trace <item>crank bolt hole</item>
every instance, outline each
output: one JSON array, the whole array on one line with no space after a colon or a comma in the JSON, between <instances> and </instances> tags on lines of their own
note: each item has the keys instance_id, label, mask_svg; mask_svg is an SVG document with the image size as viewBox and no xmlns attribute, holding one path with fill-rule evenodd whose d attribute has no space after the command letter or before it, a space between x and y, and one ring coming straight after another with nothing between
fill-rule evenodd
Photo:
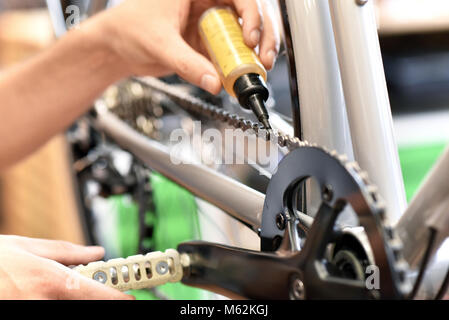
<instances>
[{"instance_id":1,"label":"crank bolt hole","mask_svg":"<svg viewBox=\"0 0 449 320\"><path fill-rule=\"evenodd\" d=\"M322 192L323 200L327 202L328 202L332 201L333 197L333 193L332 188L328 185L324 187Z\"/></svg>"},{"instance_id":2,"label":"crank bolt hole","mask_svg":"<svg viewBox=\"0 0 449 320\"><path fill-rule=\"evenodd\" d=\"M285 217L283 213L281 213L276 216L276 225L279 230L284 230L286 225L286 221Z\"/></svg>"}]
</instances>

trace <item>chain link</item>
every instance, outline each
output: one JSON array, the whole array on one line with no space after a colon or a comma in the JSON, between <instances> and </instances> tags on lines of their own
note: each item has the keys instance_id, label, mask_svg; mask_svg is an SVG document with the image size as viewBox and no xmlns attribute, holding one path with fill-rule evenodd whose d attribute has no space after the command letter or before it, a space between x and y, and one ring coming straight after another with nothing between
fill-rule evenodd
<instances>
[{"instance_id":1,"label":"chain link","mask_svg":"<svg viewBox=\"0 0 449 320\"><path fill-rule=\"evenodd\" d=\"M244 118L236 114L232 114L225 110L209 103L207 103L200 99L191 95L184 91L174 86L165 83L155 78L136 78L135 80L148 87L156 91L162 92L171 98L183 108L187 110L208 118L214 120L220 121L229 125L236 129L240 129L245 132L252 130L253 133L259 138L275 143L282 148L287 147L290 151L297 148L307 146L317 146L307 142L280 132L277 130L265 130L260 124Z\"/></svg>"}]
</instances>

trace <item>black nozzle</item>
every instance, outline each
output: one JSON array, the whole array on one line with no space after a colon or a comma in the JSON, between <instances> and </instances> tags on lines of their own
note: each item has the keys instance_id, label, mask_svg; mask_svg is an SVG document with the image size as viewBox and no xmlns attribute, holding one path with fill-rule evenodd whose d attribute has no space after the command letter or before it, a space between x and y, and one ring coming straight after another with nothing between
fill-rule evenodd
<instances>
[{"instance_id":1,"label":"black nozzle","mask_svg":"<svg viewBox=\"0 0 449 320\"><path fill-rule=\"evenodd\" d=\"M249 98L248 102L250 106L251 109L256 116L259 122L263 124L265 128L266 129L271 129L271 126L269 122L269 116L265 106L265 102L260 94L254 94L249 97Z\"/></svg>"},{"instance_id":2,"label":"black nozzle","mask_svg":"<svg viewBox=\"0 0 449 320\"><path fill-rule=\"evenodd\" d=\"M241 106L246 109L252 110L256 116L259 122L260 122L264 125L265 129L271 129L269 121L269 115L266 108L265 103L268 99L269 95L269 92L264 81L261 76L257 74L252 73L241 76L237 79L234 85L234 91L238 99Z\"/></svg>"}]
</instances>

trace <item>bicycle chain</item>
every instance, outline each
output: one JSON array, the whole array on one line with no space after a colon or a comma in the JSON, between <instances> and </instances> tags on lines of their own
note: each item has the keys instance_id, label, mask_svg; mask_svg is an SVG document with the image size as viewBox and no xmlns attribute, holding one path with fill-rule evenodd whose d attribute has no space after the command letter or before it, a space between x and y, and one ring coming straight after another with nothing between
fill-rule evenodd
<instances>
[{"instance_id":1,"label":"bicycle chain","mask_svg":"<svg viewBox=\"0 0 449 320\"><path fill-rule=\"evenodd\" d=\"M341 155L335 150L331 151L326 148L282 133L277 130L266 130L259 124L227 111L193 96L181 89L161 81L155 78L148 77L144 78L132 78L142 85L165 95L170 98L182 108L189 111L210 119L218 121L249 133L253 132L257 137L266 141L275 143L282 148L286 148L291 151L297 148L308 147L320 148L330 156L336 159L349 171L354 173L358 176L365 186L365 191L369 197L369 199L379 214L380 221L383 228L384 237L388 246L392 251L395 258L395 262L393 268L399 276L401 282L399 286L401 290L404 294L410 290L410 284L407 278L408 265L402 255L402 244L394 229L390 224L385 213L386 208L384 203L378 192L377 187L370 182L367 172L362 170L357 162L349 160L346 155Z\"/></svg>"}]
</instances>

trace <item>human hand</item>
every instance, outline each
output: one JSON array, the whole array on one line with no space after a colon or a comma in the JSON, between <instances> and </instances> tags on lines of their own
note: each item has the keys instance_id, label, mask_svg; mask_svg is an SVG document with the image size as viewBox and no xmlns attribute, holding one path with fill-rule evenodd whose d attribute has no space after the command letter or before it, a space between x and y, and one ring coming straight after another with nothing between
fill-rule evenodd
<instances>
[{"instance_id":1,"label":"human hand","mask_svg":"<svg viewBox=\"0 0 449 320\"><path fill-rule=\"evenodd\" d=\"M84 264L101 259L104 255L104 249L99 247L83 247L66 242L58 241L33 239L14 236L0 236L0 299L27 300L44 300L51 299L74 300L100 300L119 299L132 300L133 297L112 289L81 275L65 266Z\"/></svg>"},{"instance_id":2,"label":"human hand","mask_svg":"<svg viewBox=\"0 0 449 320\"><path fill-rule=\"evenodd\" d=\"M154 0L127 0L118 6L103 13L91 21L100 36L105 37L108 44L117 55L127 71L134 75L142 75L161 76L176 73L186 80L214 94L220 92L221 84L218 74L213 65L207 57L207 52L201 41L198 29L198 22L203 12L213 6L222 5L233 5L243 21L243 33L246 44L254 49L258 44L261 61L269 71L273 66L279 49L280 42L278 29L274 16L274 12L265 0L170 0L166 1Z\"/></svg>"}]
</instances>

